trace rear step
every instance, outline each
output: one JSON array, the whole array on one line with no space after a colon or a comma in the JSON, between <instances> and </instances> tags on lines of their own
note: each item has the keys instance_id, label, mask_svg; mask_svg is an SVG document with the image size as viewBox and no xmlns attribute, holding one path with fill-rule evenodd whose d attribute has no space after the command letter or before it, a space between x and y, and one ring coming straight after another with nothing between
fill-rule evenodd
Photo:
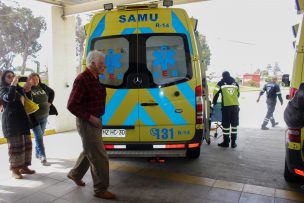
<instances>
[{"instance_id":1,"label":"rear step","mask_svg":"<svg viewBox=\"0 0 304 203\"><path fill-rule=\"evenodd\" d=\"M184 149L182 150L107 150L107 153L109 157L186 157L186 150Z\"/></svg>"}]
</instances>

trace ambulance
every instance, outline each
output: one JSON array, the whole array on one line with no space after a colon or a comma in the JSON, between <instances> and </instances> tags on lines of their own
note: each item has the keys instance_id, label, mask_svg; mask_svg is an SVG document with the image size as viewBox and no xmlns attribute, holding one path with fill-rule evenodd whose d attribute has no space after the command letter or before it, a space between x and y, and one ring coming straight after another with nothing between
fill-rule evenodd
<instances>
[{"instance_id":1,"label":"ambulance","mask_svg":"<svg viewBox=\"0 0 304 203\"><path fill-rule=\"evenodd\" d=\"M185 10L176 8L159 8L157 3L145 4L120 5L115 9L110 5L105 5L105 10L94 15L89 24L85 25L86 33L85 57L90 50L99 50L106 54L105 60L106 66L105 72L100 75L100 81L106 88L107 94L105 112L101 119L103 125L102 136L106 150L111 157L182 157L199 158L201 146L204 137L209 143L209 118L207 97L208 91L206 84L205 66L202 60L201 49L196 30L197 20L189 18Z\"/></svg>"},{"instance_id":2,"label":"ambulance","mask_svg":"<svg viewBox=\"0 0 304 203\"><path fill-rule=\"evenodd\" d=\"M296 182L303 181L304 175L304 128L289 128L286 132L286 151L285 162L284 177L287 182ZM294 26L293 27L294 36L296 37L295 48L295 55L291 83L290 92L287 98L292 100L294 96L301 83L304 83L304 18L303 14L304 8L304 1L300 0L296 0L296 7L299 13L302 13L302 22Z\"/></svg>"}]
</instances>

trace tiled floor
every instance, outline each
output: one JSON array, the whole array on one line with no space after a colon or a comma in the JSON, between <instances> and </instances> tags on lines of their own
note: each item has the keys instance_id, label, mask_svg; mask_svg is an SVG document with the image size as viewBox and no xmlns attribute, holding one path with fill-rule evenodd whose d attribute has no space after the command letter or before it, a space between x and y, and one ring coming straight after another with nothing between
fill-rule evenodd
<instances>
[{"instance_id":1,"label":"tiled floor","mask_svg":"<svg viewBox=\"0 0 304 203\"><path fill-rule=\"evenodd\" d=\"M53 164L48 167L42 166L38 160L33 160L32 168L38 172L33 175L26 175L23 180L17 180L10 178L10 174L8 170L8 161L7 156L2 156L7 154L7 146L0 144L0 202L24 202L35 203L52 202L61 203L110 202L162 202L166 203L173 202L181 202L194 203L198 202L215 203L225 202L238 203L292 203L304 201L304 197L301 193L287 191L280 187L278 188L258 185L241 182L236 179L232 181L228 179L223 180L208 176L209 172L204 175L202 166L205 164L211 164L217 162L207 162L205 153L199 160L190 162L182 159L169 161L165 164L151 163L142 160L134 159L111 159L110 169L110 177L111 185L109 189L117 195L117 199L113 201L102 200L94 197L91 177L89 172L84 178L87 187L78 187L71 181L66 178L66 174L73 165L75 159L81 150L81 144L77 132L59 134L45 138L45 143L49 157L49 161ZM239 151L234 151L229 150L225 153L230 153L232 161L236 161L236 157L240 156ZM217 170L218 165L209 165L209 170ZM206 152L207 155L211 156L211 152ZM238 174L243 174L240 170ZM226 171L227 175L231 172Z\"/></svg>"}]
</instances>

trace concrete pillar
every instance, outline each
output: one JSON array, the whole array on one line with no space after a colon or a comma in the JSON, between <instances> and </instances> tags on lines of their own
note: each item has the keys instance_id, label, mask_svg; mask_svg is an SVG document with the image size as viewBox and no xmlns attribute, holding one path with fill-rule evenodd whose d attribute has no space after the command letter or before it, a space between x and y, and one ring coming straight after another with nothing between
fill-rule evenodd
<instances>
[{"instance_id":1,"label":"concrete pillar","mask_svg":"<svg viewBox=\"0 0 304 203\"><path fill-rule=\"evenodd\" d=\"M48 71L49 81L49 85L54 89L55 93L55 97L54 104L58 110L59 114L56 118L52 119L54 122L55 131L59 132L73 130L76 128L75 123L75 117L66 109L68 98L70 94L73 82L76 76L76 68L77 64L76 55L76 50L75 29L76 31L75 17L73 16L62 18L63 14L63 10L62 7L54 6L51 9L52 22L50 27L51 37L48 48L49 47L51 55L50 58Z\"/></svg>"}]
</instances>

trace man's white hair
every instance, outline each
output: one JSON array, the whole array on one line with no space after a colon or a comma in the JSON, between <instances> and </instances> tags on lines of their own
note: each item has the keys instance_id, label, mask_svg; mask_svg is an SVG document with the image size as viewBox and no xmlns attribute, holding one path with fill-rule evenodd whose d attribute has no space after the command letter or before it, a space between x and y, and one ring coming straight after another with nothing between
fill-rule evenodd
<instances>
[{"instance_id":1,"label":"man's white hair","mask_svg":"<svg viewBox=\"0 0 304 203\"><path fill-rule=\"evenodd\" d=\"M87 67L90 67L94 61L95 64L97 64L99 59L101 56L105 57L105 54L103 52L95 50L91 50L93 51L90 51L87 57L86 62Z\"/></svg>"}]
</instances>

